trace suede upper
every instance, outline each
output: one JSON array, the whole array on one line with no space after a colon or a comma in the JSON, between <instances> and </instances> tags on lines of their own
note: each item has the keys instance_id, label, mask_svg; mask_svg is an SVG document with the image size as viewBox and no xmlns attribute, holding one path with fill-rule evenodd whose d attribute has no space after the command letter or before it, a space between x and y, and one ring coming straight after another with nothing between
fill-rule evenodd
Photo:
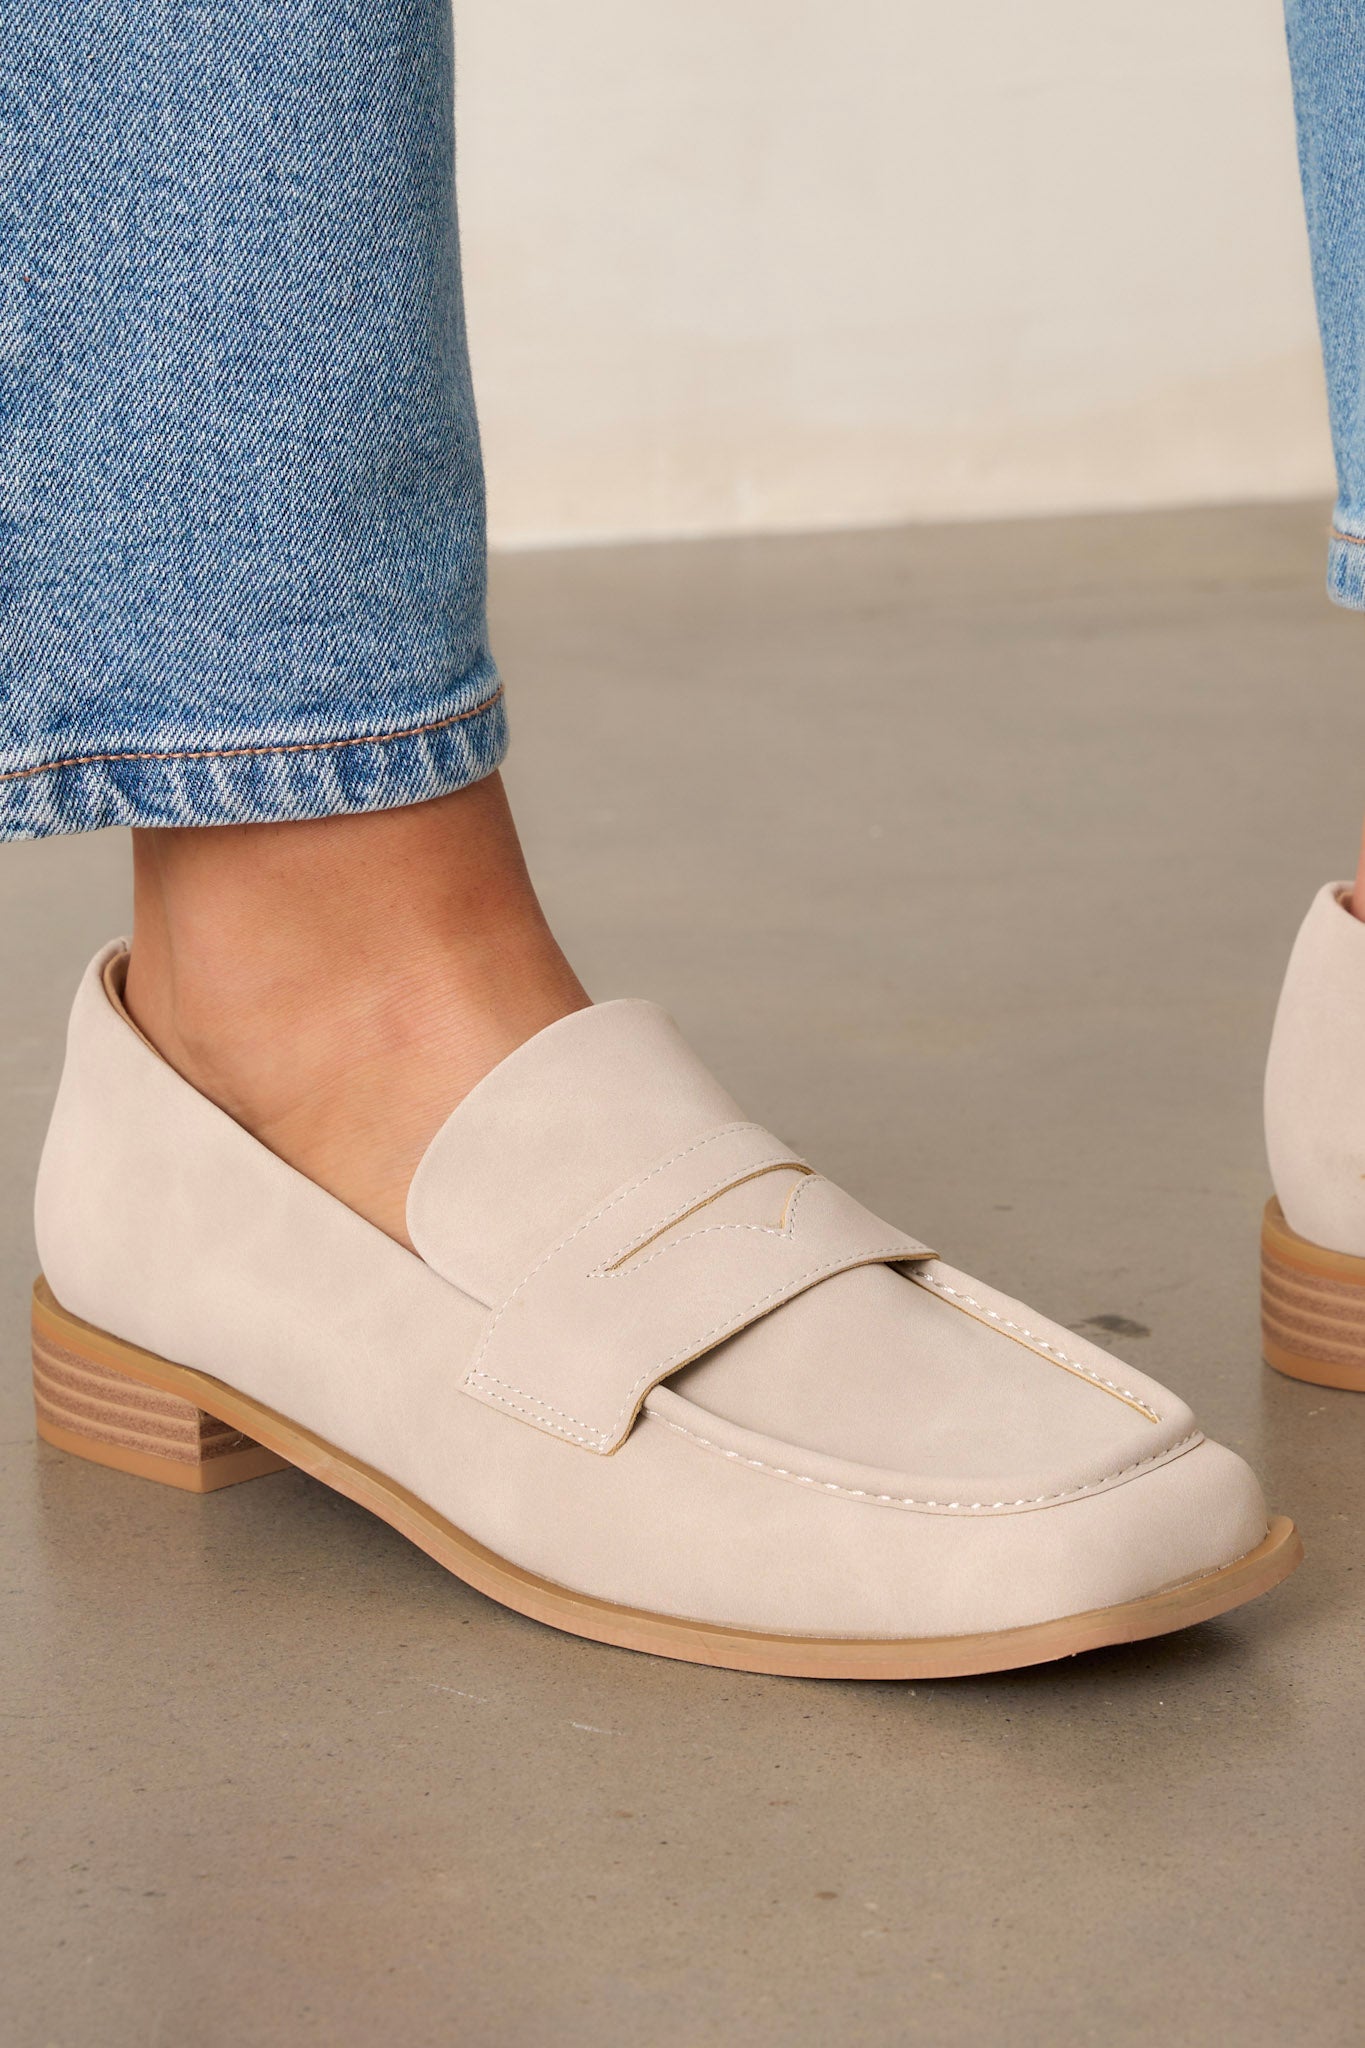
<instances>
[{"instance_id":1,"label":"suede upper","mask_svg":"<svg viewBox=\"0 0 1365 2048\"><path fill-rule=\"evenodd\" d=\"M567 1017L513 1054L453 1112L418 1169L408 1207L415 1257L281 1162L167 1067L113 1006L100 977L108 952L91 965L73 1011L68 1058L38 1184L38 1238L49 1285L69 1311L167 1358L227 1381L409 1488L469 1535L522 1567L605 1600L708 1621L792 1633L895 1637L991 1631L1102 1607L1211 1571L1254 1548L1267 1529L1261 1494L1241 1461L1202 1439L1185 1405L1146 1376L952 1268L874 1217L750 1124L652 1004L608 1004Z\"/></svg>"},{"instance_id":2,"label":"suede upper","mask_svg":"<svg viewBox=\"0 0 1365 2048\"><path fill-rule=\"evenodd\" d=\"M1365 1257L1365 967L1365 926L1346 905L1350 884L1330 883L1317 892L1292 949L1275 1019L1265 1079L1266 1141L1272 1179L1287 1222L1298 1234L1330 1250Z\"/></svg>"}]
</instances>

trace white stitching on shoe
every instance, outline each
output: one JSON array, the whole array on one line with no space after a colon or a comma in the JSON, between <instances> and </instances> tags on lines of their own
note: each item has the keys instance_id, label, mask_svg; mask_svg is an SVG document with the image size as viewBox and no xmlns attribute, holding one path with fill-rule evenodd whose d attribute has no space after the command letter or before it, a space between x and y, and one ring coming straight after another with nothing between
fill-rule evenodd
<instances>
[{"instance_id":1,"label":"white stitching on shoe","mask_svg":"<svg viewBox=\"0 0 1365 2048\"><path fill-rule=\"evenodd\" d=\"M755 1123L742 1123L720 1127L667 1158L639 1180L630 1184L592 1213L546 1252L515 1286L494 1314L484 1334L471 1371L472 1375L498 1323L514 1301L540 1270L577 1238L621 1202L679 1161L740 1130L763 1130ZM696 1197L694 1207L732 1184L734 1176L727 1176Z\"/></svg>"},{"instance_id":2,"label":"white stitching on shoe","mask_svg":"<svg viewBox=\"0 0 1365 2048\"><path fill-rule=\"evenodd\" d=\"M717 1444L677 1422L648 1413L645 1420L664 1421L666 1427L721 1457L796 1483L806 1485L851 1499L909 1509L964 1513L990 1513L1081 1498L1139 1470L1172 1457L1177 1452L1202 1440L1202 1432L1196 1429L1167 1448L1077 1488L1035 1497L1022 1497L1013 1501L975 1502L921 1500L848 1487L801 1472L771 1464Z\"/></svg>"},{"instance_id":3,"label":"white stitching on shoe","mask_svg":"<svg viewBox=\"0 0 1365 2048\"><path fill-rule=\"evenodd\" d=\"M501 1387L572 1424L585 1436L564 1430L555 1432L600 1449L607 1440L606 1433L584 1420L543 1402L538 1396L483 1370L479 1363L502 1317L539 1271L600 1218L640 1188L678 1162L722 1138L740 1130L762 1130L762 1126L750 1122L722 1126L665 1159L642 1178L620 1190L610 1201L598 1208L555 1245L520 1279L493 1315L484 1332L473 1361L466 1376L466 1386L480 1380ZM730 1184L730 1178L720 1180L697 1201L704 1201ZM501 1405L532 1417L515 1403L493 1396Z\"/></svg>"},{"instance_id":4,"label":"white stitching on shoe","mask_svg":"<svg viewBox=\"0 0 1365 2048\"><path fill-rule=\"evenodd\" d=\"M975 1298L924 1271L917 1271L908 1276L920 1284L934 1289L975 1310L1000 1326L1026 1339L1041 1352L1055 1359L1069 1369L1128 1402L1155 1424L1162 1419L1149 1405L1133 1392L1104 1377L1021 1325L987 1307Z\"/></svg>"},{"instance_id":5,"label":"white stitching on shoe","mask_svg":"<svg viewBox=\"0 0 1365 2048\"><path fill-rule=\"evenodd\" d=\"M872 1264L895 1261L898 1251L903 1258L903 1245L865 1253L851 1266L843 1258L829 1261L783 1284L737 1312L751 1321L756 1313L775 1302L785 1302L823 1276ZM651 1380L655 1381L696 1356L723 1332L738 1334L744 1323L736 1325L728 1318L693 1340L685 1351L680 1351L658 1369L650 1367L638 1377L605 1435L614 1436L620 1423L633 1409L640 1391Z\"/></svg>"},{"instance_id":6,"label":"white stitching on shoe","mask_svg":"<svg viewBox=\"0 0 1365 2048\"><path fill-rule=\"evenodd\" d=\"M702 1236L719 1232L750 1232L781 1237L791 1236L793 1229L793 1221L801 1197L813 1182L824 1177L806 1172L788 1200L784 1222L777 1225L761 1225L750 1223L728 1223L700 1227L664 1245L640 1259L630 1259L628 1252L620 1254L594 1271L592 1278L614 1278L632 1275L679 1246Z\"/></svg>"},{"instance_id":7,"label":"white stitching on shoe","mask_svg":"<svg viewBox=\"0 0 1365 2048\"><path fill-rule=\"evenodd\" d=\"M564 1419L577 1424L580 1429L591 1432L591 1438L579 1441L596 1441L599 1446L612 1443L623 1419L633 1413L640 1392L708 1349L712 1338L737 1334L746 1322L735 1324L729 1318L690 1341L688 1345L660 1364L649 1366L635 1381L608 1428L600 1429L582 1419L567 1414ZM791 1298L822 1277L868 1265L905 1262L904 1243L863 1254L852 1264L842 1258L830 1261L788 1281L737 1313L748 1321L770 1304ZM466 1382L489 1381L543 1407L547 1406L534 1393L498 1379L476 1364L470 1366ZM504 1406L513 1407L498 1396L490 1396ZM483 1344L493 1329L491 1323Z\"/></svg>"},{"instance_id":8,"label":"white stitching on shoe","mask_svg":"<svg viewBox=\"0 0 1365 2048\"><path fill-rule=\"evenodd\" d=\"M634 1410L640 1391L699 1354L698 1349L723 1333L738 1334L728 1321L717 1325L660 1366L647 1368L632 1386L609 1428L603 1429L546 1403L538 1396L490 1373L479 1365L499 1322L520 1294L540 1270L609 1211L679 1161L728 1136L744 1130L768 1134L755 1122L740 1122L720 1127L670 1156L637 1181L624 1188L556 1244L521 1279L490 1319L464 1381L467 1387L479 1382L501 1387L548 1414L555 1414L584 1434L543 1424L553 1432L600 1449L612 1441L622 1421ZM850 1268L835 1260L783 1285L738 1313L748 1318L771 1303L794 1294L825 1275ZM863 1256L858 1264L905 1263L908 1257L902 1244ZM715 1195L738 1183L735 1174L727 1175L694 1197L686 1214L702 1206ZM615 1264L658 1234L658 1225L617 1253ZM774 1166L803 1171L811 1180L822 1178L800 1160L774 1162ZM500 1405L530 1417L530 1412L496 1394L488 1396ZM763 1226L707 1226L711 1228L767 1228ZM608 1269L605 1265L593 1277L608 1277ZM791 1208L786 1223L790 1227Z\"/></svg>"},{"instance_id":9,"label":"white stitching on shoe","mask_svg":"<svg viewBox=\"0 0 1365 2048\"><path fill-rule=\"evenodd\" d=\"M545 1413L558 1416L564 1421L577 1424L582 1434L559 1428L553 1423L541 1424L548 1430L570 1440L601 1450L608 1440L607 1435L589 1423L555 1407L528 1390L523 1390L481 1369L471 1368L468 1377L488 1382L535 1404L535 1408ZM530 1410L495 1394L489 1397L505 1408L538 1422L539 1418Z\"/></svg>"},{"instance_id":10,"label":"white stitching on shoe","mask_svg":"<svg viewBox=\"0 0 1365 2048\"><path fill-rule=\"evenodd\" d=\"M590 1277L605 1277L664 1232L676 1226L707 1205L716 1196L774 1172L789 1171L803 1175L803 1185L810 1180L823 1178L801 1160L774 1161L767 1165L727 1175L696 1195L681 1214L663 1224L654 1223L604 1260L593 1271ZM716 1137L727 1135L741 1129L763 1130L759 1125L731 1125L711 1135ZM642 1180L623 1192L628 1194L646 1183ZM679 1153L675 1158L687 1156Z\"/></svg>"}]
</instances>

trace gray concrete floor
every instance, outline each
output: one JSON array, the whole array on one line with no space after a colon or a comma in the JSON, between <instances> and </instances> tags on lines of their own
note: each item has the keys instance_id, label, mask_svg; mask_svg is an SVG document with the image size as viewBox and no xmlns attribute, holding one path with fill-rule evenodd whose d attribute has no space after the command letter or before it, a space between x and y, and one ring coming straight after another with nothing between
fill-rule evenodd
<instances>
[{"instance_id":1,"label":"gray concrete floor","mask_svg":"<svg viewBox=\"0 0 1365 2048\"><path fill-rule=\"evenodd\" d=\"M1106 2043L1342 2044L1362 2039L1365 1398L1289 1384L1258 1364L1254 1254L1265 1181L1258 1116L1259 1069L1285 952L1313 888L1349 866L1365 796L1365 627L1321 600L1322 508L1244 510L529 556L497 564L495 608L517 731L510 780L555 920L597 995L647 991L670 1005L752 1110L891 1217L1079 1329L1122 1317L1118 1351L1183 1390L1303 1524L1310 1563L1270 1600L1193 1633L1015 1676L905 1687L780 1682L683 1667L575 1642L494 1608L352 1505L291 1473L199 1501L35 1449L24 1375L29 1193L70 987L90 948L125 922L125 849L118 834L0 853L8 971L0 985L6 1584L5 1742L14 1858L1 1896L7 2042L27 2048L482 2044Z\"/></svg>"}]
</instances>

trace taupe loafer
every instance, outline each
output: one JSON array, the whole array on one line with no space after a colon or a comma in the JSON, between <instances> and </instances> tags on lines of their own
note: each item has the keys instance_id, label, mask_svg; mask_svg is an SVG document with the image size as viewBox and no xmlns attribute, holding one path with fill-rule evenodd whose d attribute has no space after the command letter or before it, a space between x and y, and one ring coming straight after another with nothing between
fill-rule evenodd
<instances>
[{"instance_id":1,"label":"taupe loafer","mask_svg":"<svg viewBox=\"0 0 1365 2048\"><path fill-rule=\"evenodd\" d=\"M1264 1358L1280 1372L1315 1383L1365 1392L1365 973L1365 926L1347 906L1351 884L1326 884L1313 900L1293 948L1275 1019L1266 1075L1265 1104L1267 1146L1274 1192L1262 1223L1262 1313Z\"/></svg>"},{"instance_id":2,"label":"taupe loafer","mask_svg":"<svg viewBox=\"0 0 1365 2048\"><path fill-rule=\"evenodd\" d=\"M743 1114L652 1004L612 1002L566 1017L517 1050L455 1109L418 1168L407 1209L415 1257L280 1161L181 1079L135 1032L117 1000L124 955L115 945L92 962L75 1002L63 1079L40 1172L34 1350L39 1426L48 1441L98 1461L203 1490L292 1462L372 1509L471 1584L524 1614L602 1642L738 1669L807 1676L926 1677L999 1669L1164 1632L1227 1610L1276 1584L1302 1554L1291 1523L1268 1520L1256 1480L1236 1456L1203 1438L1186 1406L1149 1378L941 1262L928 1247L874 1217Z\"/></svg>"}]
</instances>

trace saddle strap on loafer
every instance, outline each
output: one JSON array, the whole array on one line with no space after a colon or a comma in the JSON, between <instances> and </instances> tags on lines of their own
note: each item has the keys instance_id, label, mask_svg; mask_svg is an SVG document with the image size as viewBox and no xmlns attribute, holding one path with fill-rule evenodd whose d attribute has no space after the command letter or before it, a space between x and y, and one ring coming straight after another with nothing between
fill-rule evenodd
<instances>
[{"instance_id":1,"label":"saddle strap on loafer","mask_svg":"<svg viewBox=\"0 0 1365 2048\"><path fill-rule=\"evenodd\" d=\"M659 1381L813 1285L858 1266L932 1259L933 1250L880 1220L756 1123L733 1123L711 1130L665 1158L600 1204L539 1259L491 1314L464 1383L470 1394L597 1453L610 1453L623 1442L646 1395Z\"/></svg>"}]
</instances>

